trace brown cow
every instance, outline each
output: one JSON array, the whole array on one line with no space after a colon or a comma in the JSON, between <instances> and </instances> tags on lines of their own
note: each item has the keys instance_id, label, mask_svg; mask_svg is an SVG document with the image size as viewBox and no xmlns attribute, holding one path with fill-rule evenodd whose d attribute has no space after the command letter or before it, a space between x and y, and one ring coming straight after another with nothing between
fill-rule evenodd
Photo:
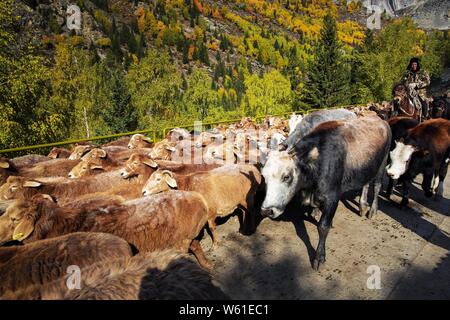
<instances>
[{"instance_id":1,"label":"brown cow","mask_svg":"<svg viewBox=\"0 0 450 320\"><path fill-rule=\"evenodd\" d=\"M394 149L391 153L391 162L387 169L388 175L393 179L399 179L399 182L403 182L403 196L401 204L404 205L408 204L408 192L413 179L419 174L422 173L424 177L422 187L426 196L432 196L434 192L437 198L442 197L444 185L444 181L447 172L450 155L450 121L441 118L428 120L408 130L408 133L405 139L397 141Z\"/></svg>"}]
</instances>

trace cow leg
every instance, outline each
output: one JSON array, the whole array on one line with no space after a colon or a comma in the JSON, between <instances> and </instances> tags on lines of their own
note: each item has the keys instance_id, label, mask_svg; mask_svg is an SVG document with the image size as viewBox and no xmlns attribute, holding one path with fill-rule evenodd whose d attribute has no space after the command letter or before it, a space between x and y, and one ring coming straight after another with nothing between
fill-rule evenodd
<instances>
[{"instance_id":1,"label":"cow leg","mask_svg":"<svg viewBox=\"0 0 450 320\"><path fill-rule=\"evenodd\" d=\"M448 168L448 164L445 159L442 163L440 168L439 175L439 182L435 190L435 199L438 200L442 198L443 197L444 185L444 180L447 174Z\"/></svg>"},{"instance_id":2,"label":"cow leg","mask_svg":"<svg viewBox=\"0 0 450 320\"><path fill-rule=\"evenodd\" d=\"M369 205L367 200L368 192L370 184L369 183L365 185L364 185L361 193L359 206L360 216L365 216L369 209Z\"/></svg>"},{"instance_id":3,"label":"cow leg","mask_svg":"<svg viewBox=\"0 0 450 320\"><path fill-rule=\"evenodd\" d=\"M212 246L214 249L217 245L219 241L218 236L216 230L215 218L212 218L208 220L208 226L211 233L212 242Z\"/></svg>"},{"instance_id":4,"label":"cow leg","mask_svg":"<svg viewBox=\"0 0 450 320\"><path fill-rule=\"evenodd\" d=\"M335 198L329 200L323 205L322 210L322 215L318 225L319 241L316 252L316 255L313 261L312 265L314 270L319 270L319 266L325 262L325 255L326 257L325 247L326 239L330 229L334 215L336 211L338 204L338 197L333 197Z\"/></svg>"},{"instance_id":5,"label":"cow leg","mask_svg":"<svg viewBox=\"0 0 450 320\"><path fill-rule=\"evenodd\" d=\"M391 195L392 195L393 189L397 182L398 181L389 177L388 180L388 184L386 192L386 198L389 199L390 199Z\"/></svg>"},{"instance_id":6,"label":"cow leg","mask_svg":"<svg viewBox=\"0 0 450 320\"><path fill-rule=\"evenodd\" d=\"M381 181L375 181L374 183L373 200L368 216L369 219L371 219L373 215L377 213L378 209L378 196L380 192L381 188Z\"/></svg>"},{"instance_id":7,"label":"cow leg","mask_svg":"<svg viewBox=\"0 0 450 320\"><path fill-rule=\"evenodd\" d=\"M404 179L403 183L402 198L400 205L401 206L407 206L409 202L409 189L411 185L411 180L409 179Z\"/></svg>"},{"instance_id":8,"label":"cow leg","mask_svg":"<svg viewBox=\"0 0 450 320\"><path fill-rule=\"evenodd\" d=\"M189 249L191 250L191 251L195 256L201 266L207 269L212 269L212 264L206 257L200 244L199 240L195 239L191 242Z\"/></svg>"},{"instance_id":9,"label":"cow leg","mask_svg":"<svg viewBox=\"0 0 450 320\"><path fill-rule=\"evenodd\" d=\"M431 172L425 172L424 174L423 172L423 177L422 188L426 197L430 197L434 194L432 193L433 183L434 177L438 177L438 175Z\"/></svg>"}]
</instances>

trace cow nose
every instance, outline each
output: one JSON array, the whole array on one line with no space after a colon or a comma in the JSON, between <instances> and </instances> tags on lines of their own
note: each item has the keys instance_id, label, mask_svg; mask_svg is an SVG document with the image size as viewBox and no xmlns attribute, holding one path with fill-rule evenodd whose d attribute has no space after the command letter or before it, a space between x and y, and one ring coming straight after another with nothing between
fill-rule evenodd
<instances>
[{"instance_id":1,"label":"cow nose","mask_svg":"<svg viewBox=\"0 0 450 320\"><path fill-rule=\"evenodd\" d=\"M268 208L261 208L261 215L267 217L271 217L273 214L272 209Z\"/></svg>"}]
</instances>

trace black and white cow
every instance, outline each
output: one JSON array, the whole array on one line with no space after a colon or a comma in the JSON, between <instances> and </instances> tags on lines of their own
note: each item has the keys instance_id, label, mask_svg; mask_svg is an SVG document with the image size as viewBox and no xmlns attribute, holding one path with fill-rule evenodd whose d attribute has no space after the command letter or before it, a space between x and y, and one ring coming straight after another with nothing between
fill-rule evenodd
<instances>
[{"instance_id":1,"label":"black and white cow","mask_svg":"<svg viewBox=\"0 0 450 320\"><path fill-rule=\"evenodd\" d=\"M303 204L319 208L322 213L318 226L319 242L313 264L313 269L318 269L320 264L325 262L325 241L340 199L343 193L352 190L362 190L360 201L360 215L368 214L369 218L377 211L378 202L377 197L381 187L381 182L388 156L391 138L391 131L389 125L377 116L371 116L340 121L331 121L320 124L309 134L304 137L289 151L272 151L269 155L266 163L262 170L266 185L266 195L261 210L261 215L275 218L282 214L290 201L297 195ZM374 184L374 200L370 208L367 199L368 190L370 183Z\"/></svg>"},{"instance_id":2,"label":"black and white cow","mask_svg":"<svg viewBox=\"0 0 450 320\"><path fill-rule=\"evenodd\" d=\"M428 120L409 130L405 139L397 141L394 150L391 151L390 156L391 162L387 168L387 173L389 177L403 183L403 191L401 205L408 205L409 189L413 179L419 174L423 174L422 188L426 196L430 198L435 192L436 198L442 198L444 182L447 173L450 154L450 121L441 118Z\"/></svg>"}]
</instances>

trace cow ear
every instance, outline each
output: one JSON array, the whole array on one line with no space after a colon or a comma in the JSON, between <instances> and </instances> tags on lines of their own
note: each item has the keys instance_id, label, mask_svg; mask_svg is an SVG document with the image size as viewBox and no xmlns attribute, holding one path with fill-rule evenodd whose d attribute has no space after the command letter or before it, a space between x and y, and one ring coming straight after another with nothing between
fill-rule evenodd
<instances>
[{"instance_id":1,"label":"cow ear","mask_svg":"<svg viewBox=\"0 0 450 320\"><path fill-rule=\"evenodd\" d=\"M158 164L152 159L148 158L150 159L146 159L143 161L141 162L148 166L153 168L157 168Z\"/></svg>"},{"instance_id":2,"label":"cow ear","mask_svg":"<svg viewBox=\"0 0 450 320\"><path fill-rule=\"evenodd\" d=\"M34 228L35 220L27 217L27 218L22 219L22 221L18 224L14 230L12 238L12 240L18 241L22 241L29 237L34 230Z\"/></svg>"},{"instance_id":3,"label":"cow ear","mask_svg":"<svg viewBox=\"0 0 450 320\"><path fill-rule=\"evenodd\" d=\"M316 161L319 157L319 151L317 147L315 147L309 151L308 155L308 159L314 161Z\"/></svg>"},{"instance_id":4,"label":"cow ear","mask_svg":"<svg viewBox=\"0 0 450 320\"><path fill-rule=\"evenodd\" d=\"M169 174L165 174L164 176L165 180L169 186L169 187L173 188L177 188L177 183L175 179L171 176Z\"/></svg>"},{"instance_id":5,"label":"cow ear","mask_svg":"<svg viewBox=\"0 0 450 320\"><path fill-rule=\"evenodd\" d=\"M2 160L0 160L0 168L7 169L11 166L10 165L9 162Z\"/></svg>"},{"instance_id":6,"label":"cow ear","mask_svg":"<svg viewBox=\"0 0 450 320\"><path fill-rule=\"evenodd\" d=\"M41 183L40 182L31 180L28 180L24 182L23 187L32 187L34 188L39 187L43 184Z\"/></svg>"}]
</instances>

